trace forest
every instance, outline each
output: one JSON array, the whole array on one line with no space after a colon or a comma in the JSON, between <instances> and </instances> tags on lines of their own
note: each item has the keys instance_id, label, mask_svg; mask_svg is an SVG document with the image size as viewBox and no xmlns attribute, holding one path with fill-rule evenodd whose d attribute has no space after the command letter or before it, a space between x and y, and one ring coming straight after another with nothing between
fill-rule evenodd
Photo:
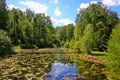
<instances>
[{"instance_id":1,"label":"forest","mask_svg":"<svg viewBox=\"0 0 120 80\"><path fill-rule=\"evenodd\" d=\"M120 78L120 62L120 20L116 12L112 11L105 5L101 2L96 3L98 4L90 4L88 8L82 9L80 10L78 14L76 14L76 18L75 25L73 24L69 24L67 25L54 27L51 20L51 17L44 14L39 13L35 13L29 9L26 9L26 11L21 11L23 10L13 8L12 10L8 9L7 5L5 0L0 0L0 59L0 63L5 59L9 59L10 58L5 56L18 55L20 52L20 50L25 50L32 49L36 50L41 49L46 49L61 48L66 50L74 50L74 53L78 55L83 55L84 57L84 54L88 56L94 56L102 60L103 61L105 61L104 66L105 66L104 71L108 80L119 80ZM94 80L89 78L84 80ZM0 77L2 74L1 69L0 71ZM68 54L66 55L73 56L72 54ZM2 65L0 64L0 68L2 69ZM36 56L40 56L39 54L37 55L36 53ZM100 77L98 80L102 80ZM44 50L42 54L46 53L44 52ZM5 78L0 78L1 80ZM17 80L15 79L11 78L13 79L11 80ZM68 80L70 79L66 79L64 80ZM32 53L31 56L32 58ZM20 79L23 80L25 79Z\"/></svg>"}]
</instances>

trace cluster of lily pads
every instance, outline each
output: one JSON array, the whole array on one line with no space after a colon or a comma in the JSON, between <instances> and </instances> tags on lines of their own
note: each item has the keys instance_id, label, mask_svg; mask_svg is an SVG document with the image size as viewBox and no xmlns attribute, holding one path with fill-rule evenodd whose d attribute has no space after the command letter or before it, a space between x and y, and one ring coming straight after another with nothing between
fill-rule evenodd
<instances>
[{"instance_id":1,"label":"cluster of lily pads","mask_svg":"<svg viewBox=\"0 0 120 80\"><path fill-rule=\"evenodd\" d=\"M102 72L102 67L98 64L91 63L81 60L78 56L79 54L62 53L57 53L57 51L53 53L55 54L44 53L44 50L42 54L36 53L21 53L5 59L2 59L0 62L0 80L44 80L46 76L47 77L48 77L52 74L50 73L52 68L52 67L55 61L60 62L64 64L67 64L68 66L72 66L73 63L76 63L76 69L78 73L74 75L76 78L76 80L82 79L83 80L87 80L91 78L91 80L92 80L92 78L96 79L100 78L98 79L103 79L105 78L101 76L104 74L100 72ZM62 79L65 80L71 80L73 79L67 78ZM94 77L91 77L92 76Z\"/></svg>"},{"instance_id":2,"label":"cluster of lily pads","mask_svg":"<svg viewBox=\"0 0 120 80\"><path fill-rule=\"evenodd\" d=\"M16 55L7 59L4 59L0 61L0 80L4 80L3 79L7 80L9 79L14 80L18 79L23 80L33 80L31 79L36 78L38 80L43 80L45 76L49 76L50 74L51 67L54 62L56 61L60 61L64 63L66 63L66 62L70 65L72 63L72 59L68 56L65 54L19 54L17 55Z\"/></svg>"}]
</instances>

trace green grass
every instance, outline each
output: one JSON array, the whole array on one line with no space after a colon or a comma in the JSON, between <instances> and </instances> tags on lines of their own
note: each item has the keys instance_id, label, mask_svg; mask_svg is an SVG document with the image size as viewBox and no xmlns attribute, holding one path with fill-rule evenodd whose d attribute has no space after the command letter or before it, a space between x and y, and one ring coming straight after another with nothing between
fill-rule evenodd
<instances>
[{"instance_id":1,"label":"green grass","mask_svg":"<svg viewBox=\"0 0 120 80\"><path fill-rule=\"evenodd\" d=\"M94 51L93 50L92 54L101 55L105 55L106 53L106 52Z\"/></svg>"},{"instance_id":2,"label":"green grass","mask_svg":"<svg viewBox=\"0 0 120 80\"><path fill-rule=\"evenodd\" d=\"M94 51L93 50L92 55L94 55L100 58L105 60L107 55L107 52Z\"/></svg>"}]
</instances>

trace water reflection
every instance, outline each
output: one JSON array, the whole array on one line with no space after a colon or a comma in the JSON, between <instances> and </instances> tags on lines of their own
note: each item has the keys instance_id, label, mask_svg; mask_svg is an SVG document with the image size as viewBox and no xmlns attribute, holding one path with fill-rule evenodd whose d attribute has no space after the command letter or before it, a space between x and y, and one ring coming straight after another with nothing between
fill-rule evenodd
<instances>
[{"instance_id":1,"label":"water reflection","mask_svg":"<svg viewBox=\"0 0 120 80\"><path fill-rule=\"evenodd\" d=\"M67 80L65 79L69 80L67 79L72 80L78 80L78 76L79 77L81 76L78 74L77 75L76 68L76 64L75 63L71 64L65 64L57 62L55 62L52 67L52 69L49 76L44 78L46 79L44 80ZM80 80L81 79L79 79L79 80Z\"/></svg>"}]
</instances>

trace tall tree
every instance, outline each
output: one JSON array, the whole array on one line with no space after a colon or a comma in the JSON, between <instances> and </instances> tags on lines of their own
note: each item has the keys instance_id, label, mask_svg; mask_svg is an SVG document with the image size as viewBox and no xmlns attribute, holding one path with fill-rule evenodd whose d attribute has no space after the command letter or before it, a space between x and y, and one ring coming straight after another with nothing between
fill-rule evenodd
<instances>
[{"instance_id":1,"label":"tall tree","mask_svg":"<svg viewBox=\"0 0 120 80\"><path fill-rule=\"evenodd\" d=\"M92 49L94 45L94 41L95 43L94 38L94 34L93 25L92 24L88 24L84 31L84 36L80 38L82 39L80 48L82 48L86 50L88 54L91 54L92 53Z\"/></svg>"},{"instance_id":2,"label":"tall tree","mask_svg":"<svg viewBox=\"0 0 120 80\"><path fill-rule=\"evenodd\" d=\"M0 28L4 30L7 30L7 15L8 15L7 11L6 7L7 9L6 5L6 1L4 0L0 0Z\"/></svg>"},{"instance_id":3,"label":"tall tree","mask_svg":"<svg viewBox=\"0 0 120 80\"><path fill-rule=\"evenodd\" d=\"M119 68L120 64L118 64L120 61L120 22L119 22L112 31L112 33L108 42L108 55L107 53L109 62L107 67L109 68L107 69L111 69L109 71L111 76L111 80L113 79L114 80L114 79L119 80L120 78L120 77L118 77L120 74L120 69Z\"/></svg>"},{"instance_id":4,"label":"tall tree","mask_svg":"<svg viewBox=\"0 0 120 80\"><path fill-rule=\"evenodd\" d=\"M72 24L68 24L66 27L66 33L68 42L69 41L74 37L74 25Z\"/></svg>"},{"instance_id":5,"label":"tall tree","mask_svg":"<svg viewBox=\"0 0 120 80\"><path fill-rule=\"evenodd\" d=\"M11 39L10 38L5 31L0 29L0 57L2 55L6 55L4 54L9 53L10 50L11 52Z\"/></svg>"},{"instance_id":6,"label":"tall tree","mask_svg":"<svg viewBox=\"0 0 120 80\"><path fill-rule=\"evenodd\" d=\"M87 26L87 24L91 24L93 25L93 29L95 33L95 38L96 44L94 46L96 49L101 51L106 49L107 42L109 38L112 28L114 28L114 24L116 24L118 20L118 17L115 12L113 12L107 9L107 8L104 4L100 3L95 3L97 4L90 4L88 8L85 9L81 9L78 15L77 16L76 25L77 23L75 35L76 40L78 37L78 39L82 36L84 36L84 33L83 33ZM80 34L76 34L79 32L80 32Z\"/></svg>"}]
</instances>

